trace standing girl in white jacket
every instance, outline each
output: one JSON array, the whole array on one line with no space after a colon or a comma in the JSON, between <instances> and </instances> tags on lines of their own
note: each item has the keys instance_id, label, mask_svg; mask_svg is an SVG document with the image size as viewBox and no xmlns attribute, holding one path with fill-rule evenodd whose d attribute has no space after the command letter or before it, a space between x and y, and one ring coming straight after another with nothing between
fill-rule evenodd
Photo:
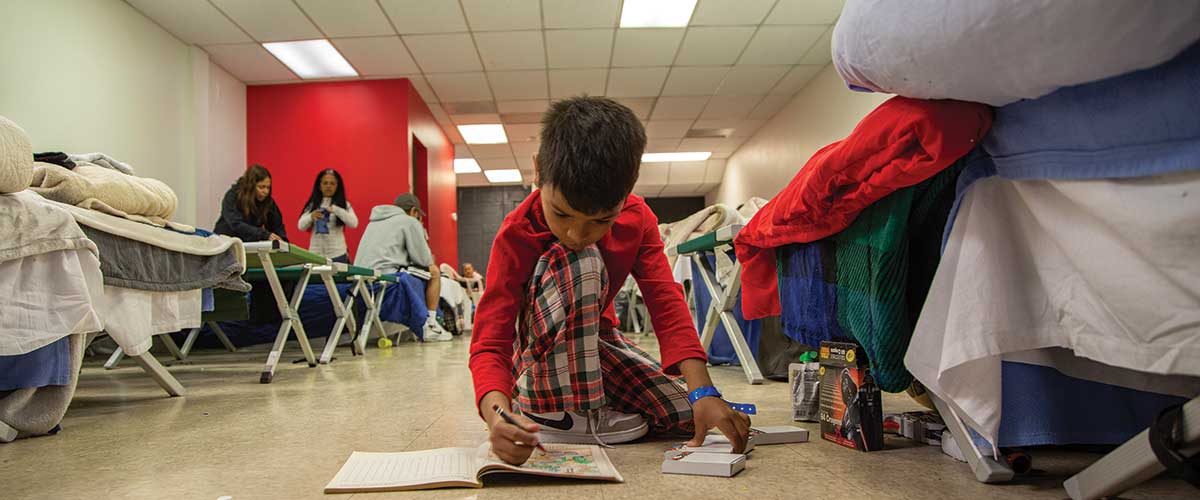
<instances>
[{"instance_id":1,"label":"standing girl in white jacket","mask_svg":"<svg viewBox=\"0 0 1200 500\"><path fill-rule=\"evenodd\" d=\"M309 250L338 262L349 262L343 227L355 228L358 224L357 216L346 199L345 188L341 175L335 169L327 169L318 173L312 192L302 212L298 225L301 230L313 232Z\"/></svg>"}]
</instances>

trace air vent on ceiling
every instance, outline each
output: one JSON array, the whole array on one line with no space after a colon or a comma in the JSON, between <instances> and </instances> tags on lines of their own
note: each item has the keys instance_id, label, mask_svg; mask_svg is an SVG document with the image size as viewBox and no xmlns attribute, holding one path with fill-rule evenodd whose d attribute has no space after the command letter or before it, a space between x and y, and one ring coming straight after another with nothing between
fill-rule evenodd
<instances>
[{"instance_id":1,"label":"air vent on ceiling","mask_svg":"<svg viewBox=\"0 0 1200 500\"><path fill-rule=\"evenodd\" d=\"M718 129L712 128L693 128L688 131L685 136L687 138L726 138L730 136L734 130L733 128L722 128Z\"/></svg>"},{"instance_id":2,"label":"air vent on ceiling","mask_svg":"<svg viewBox=\"0 0 1200 500\"><path fill-rule=\"evenodd\" d=\"M441 103L448 114L455 115L478 114L493 114L498 112L494 101L477 101L473 102Z\"/></svg>"},{"instance_id":3,"label":"air vent on ceiling","mask_svg":"<svg viewBox=\"0 0 1200 500\"><path fill-rule=\"evenodd\" d=\"M505 113L500 115L501 117L501 121L506 124L533 124L540 123L543 115L542 113Z\"/></svg>"}]
</instances>

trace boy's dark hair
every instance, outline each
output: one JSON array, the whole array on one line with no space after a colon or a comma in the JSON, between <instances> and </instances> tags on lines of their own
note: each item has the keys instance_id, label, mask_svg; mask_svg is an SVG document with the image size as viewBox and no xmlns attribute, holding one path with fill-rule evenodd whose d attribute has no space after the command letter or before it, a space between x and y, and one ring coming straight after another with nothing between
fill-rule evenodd
<instances>
[{"instance_id":1,"label":"boy's dark hair","mask_svg":"<svg viewBox=\"0 0 1200 500\"><path fill-rule=\"evenodd\" d=\"M576 211L591 214L616 207L628 196L637 180L642 156L646 143L645 130L640 121L628 107L606 98L582 96L561 100L553 103L542 119L541 143L537 160L538 186L553 185Z\"/></svg>"}]
</instances>

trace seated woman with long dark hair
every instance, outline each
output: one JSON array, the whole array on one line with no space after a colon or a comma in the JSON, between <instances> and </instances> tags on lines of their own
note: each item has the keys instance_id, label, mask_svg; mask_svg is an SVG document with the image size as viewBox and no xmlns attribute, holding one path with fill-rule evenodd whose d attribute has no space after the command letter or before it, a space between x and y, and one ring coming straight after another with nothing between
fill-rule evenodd
<instances>
[{"instance_id":1,"label":"seated woman with long dark hair","mask_svg":"<svg viewBox=\"0 0 1200 500\"><path fill-rule=\"evenodd\" d=\"M225 194L222 201L220 215L214 227L215 233L238 238L246 242L273 240L287 241L286 231L280 210L272 197L271 176L268 170L260 165L251 165Z\"/></svg>"},{"instance_id":2,"label":"seated woman with long dark hair","mask_svg":"<svg viewBox=\"0 0 1200 500\"><path fill-rule=\"evenodd\" d=\"M358 227L358 219L352 207L346 198L345 186L340 173L333 169L326 169L318 173L309 198L304 207L298 223L299 229L303 231L311 230L313 234L310 243L309 250L338 262L349 262L343 226L353 228Z\"/></svg>"}]
</instances>

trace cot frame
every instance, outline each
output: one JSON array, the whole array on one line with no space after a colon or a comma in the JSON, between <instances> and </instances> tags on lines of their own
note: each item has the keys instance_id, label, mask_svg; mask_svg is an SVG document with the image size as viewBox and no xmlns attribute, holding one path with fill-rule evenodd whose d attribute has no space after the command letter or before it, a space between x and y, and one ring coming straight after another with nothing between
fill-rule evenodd
<instances>
[{"instance_id":1,"label":"cot frame","mask_svg":"<svg viewBox=\"0 0 1200 500\"><path fill-rule=\"evenodd\" d=\"M733 250L733 239L744 226L740 224L733 224L680 244L673 250L678 255L689 255L700 271L701 278L711 298L703 330L699 335L703 348L707 353L719 322L725 326L726 331L744 372L748 383L753 385L762 384L764 378L734 315L734 308L741 289L741 262L732 262L733 269L730 283L720 283L714 266L709 264L707 256L714 255L717 259L726 258L726 252ZM693 276L693 288L696 281Z\"/></svg>"}]
</instances>

